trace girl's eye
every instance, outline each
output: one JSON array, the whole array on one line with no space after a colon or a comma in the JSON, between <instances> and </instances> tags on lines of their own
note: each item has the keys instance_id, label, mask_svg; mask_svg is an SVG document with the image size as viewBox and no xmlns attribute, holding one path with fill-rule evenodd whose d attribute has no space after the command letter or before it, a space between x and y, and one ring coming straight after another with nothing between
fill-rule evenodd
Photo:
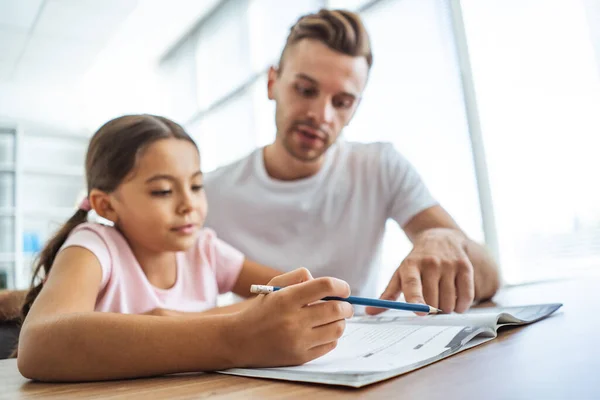
<instances>
[{"instance_id":1,"label":"girl's eye","mask_svg":"<svg viewBox=\"0 0 600 400\"><path fill-rule=\"evenodd\" d=\"M202 190L204 186L202 185L192 185L192 191L197 192L198 192Z\"/></svg>"},{"instance_id":2,"label":"girl's eye","mask_svg":"<svg viewBox=\"0 0 600 400\"><path fill-rule=\"evenodd\" d=\"M151 195L157 197L164 197L169 195L173 192L170 190L157 190L151 192Z\"/></svg>"}]
</instances>

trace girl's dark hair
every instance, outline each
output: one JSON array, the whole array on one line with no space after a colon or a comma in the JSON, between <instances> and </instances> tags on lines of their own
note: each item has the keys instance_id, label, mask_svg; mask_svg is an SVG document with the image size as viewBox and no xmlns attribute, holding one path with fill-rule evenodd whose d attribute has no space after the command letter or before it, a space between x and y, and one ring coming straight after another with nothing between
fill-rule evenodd
<instances>
[{"instance_id":1,"label":"girl's dark hair","mask_svg":"<svg viewBox=\"0 0 600 400\"><path fill-rule=\"evenodd\" d=\"M149 115L126 115L112 120L103 125L91 138L87 151L85 165L86 181L88 195L91 189L98 189L107 193L113 192L136 165L136 161L144 150L151 144L161 139L174 138L188 141L196 145L193 140L180 125L164 117ZM30 289L25 298L21 312L21 322L24 321L35 299L42 289L45 278L49 273L59 250L73 229L87 220L87 211L79 209L74 214L48 241L36 260Z\"/></svg>"}]
</instances>

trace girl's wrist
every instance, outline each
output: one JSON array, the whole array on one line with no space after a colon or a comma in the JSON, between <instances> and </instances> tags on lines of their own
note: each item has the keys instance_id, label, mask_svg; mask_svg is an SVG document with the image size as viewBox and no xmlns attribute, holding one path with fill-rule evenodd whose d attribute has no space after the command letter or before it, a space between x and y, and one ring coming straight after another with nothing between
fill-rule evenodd
<instances>
[{"instance_id":1,"label":"girl's wrist","mask_svg":"<svg viewBox=\"0 0 600 400\"><path fill-rule=\"evenodd\" d=\"M223 356L230 368L239 367L245 367L249 364L249 360L246 359L247 348L244 344L244 339L248 334L247 330L243 325L242 318L242 313L234 313L230 314L224 314L220 316L222 319L222 337Z\"/></svg>"}]
</instances>

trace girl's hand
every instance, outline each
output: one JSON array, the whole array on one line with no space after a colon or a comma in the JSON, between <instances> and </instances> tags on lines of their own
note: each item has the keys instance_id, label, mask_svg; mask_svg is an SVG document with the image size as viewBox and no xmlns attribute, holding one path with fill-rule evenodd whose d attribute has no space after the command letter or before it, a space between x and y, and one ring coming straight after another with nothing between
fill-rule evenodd
<instances>
[{"instance_id":1,"label":"girl's hand","mask_svg":"<svg viewBox=\"0 0 600 400\"><path fill-rule=\"evenodd\" d=\"M287 288L267 295L260 295L236 316L236 327L227 339L236 350L236 364L242 367L265 367L295 365L302 364L319 357L334 349L345 328L345 319L353 316L353 308L349 303L337 301L318 301L327 296L349 297L350 293L349 285L344 281L333 278L321 278L313 279L308 270L298 269L272 279L268 284Z\"/></svg>"}]
</instances>

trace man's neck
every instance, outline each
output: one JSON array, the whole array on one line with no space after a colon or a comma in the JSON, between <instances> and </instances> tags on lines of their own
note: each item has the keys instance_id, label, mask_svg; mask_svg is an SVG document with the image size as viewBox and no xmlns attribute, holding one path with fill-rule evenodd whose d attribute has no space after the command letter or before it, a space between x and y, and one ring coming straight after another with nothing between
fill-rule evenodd
<instances>
[{"instance_id":1,"label":"man's neck","mask_svg":"<svg viewBox=\"0 0 600 400\"><path fill-rule=\"evenodd\" d=\"M314 175L322 168L324 161L324 155L317 160L309 162L299 160L290 155L279 143L275 142L267 146L263 150L263 160L267 174L273 179L285 181L290 181L304 179Z\"/></svg>"}]
</instances>

